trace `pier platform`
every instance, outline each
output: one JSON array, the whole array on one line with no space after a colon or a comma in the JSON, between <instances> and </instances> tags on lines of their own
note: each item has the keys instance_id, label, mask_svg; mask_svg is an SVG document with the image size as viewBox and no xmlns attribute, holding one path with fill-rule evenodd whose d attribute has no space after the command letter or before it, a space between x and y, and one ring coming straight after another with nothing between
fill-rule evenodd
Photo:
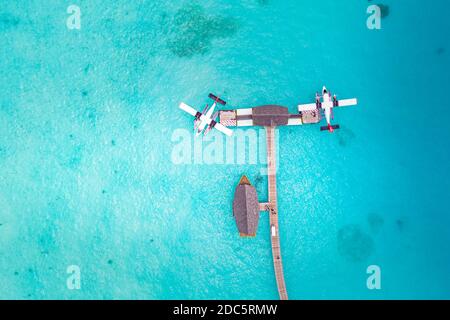
<instances>
[{"instance_id":1,"label":"pier platform","mask_svg":"<svg viewBox=\"0 0 450 320\"><path fill-rule=\"evenodd\" d=\"M320 111L317 109L304 111L297 114L289 114L287 108L285 107L274 105L268 105L251 108L247 108L231 110L220 110L219 115L220 123L225 126L230 127L270 126L281 126L285 125L292 126L297 126L305 124L317 123L321 121Z\"/></svg>"}]
</instances>

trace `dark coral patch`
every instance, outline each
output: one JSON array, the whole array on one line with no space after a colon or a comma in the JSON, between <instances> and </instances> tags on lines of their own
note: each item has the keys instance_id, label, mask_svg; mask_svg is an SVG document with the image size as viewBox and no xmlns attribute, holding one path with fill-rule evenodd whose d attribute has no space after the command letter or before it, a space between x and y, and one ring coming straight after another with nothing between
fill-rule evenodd
<instances>
[{"instance_id":1,"label":"dark coral patch","mask_svg":"<svg viewBox=\"0 0 450 320\"><path fill-rule=\"evenodd\" d=\"M403 231L405 226L405 220L400 218L398 219L397 219L395 223L396 223L397 228L399 231Z\"/></svg>"},{"instance_id":2,"label":"dark coral patch","mask_svg":"<svg viewBox=\"0 0 450 320\"><path fill-rule=\"evenodd\" d=\"M340 255L349 261L358 262L366 260L374 251L375 247L373 239L358 226L356 225L348 225L343 227L338 231L337 240L338 251Z\"/></svg>"},{"instance_id":3,"label":"dark coral patch","mask_svg":"<svg viewBox=\"0 0 450 320\"><path fill-rule=\"evenodd\" d=\"M19 25L20 21L20 19L10 14L6 13L2 13L1 15L0 13L0 31L2 31L15 28Z\"/></svg>"},{"instance_id":4,"label":"dark coral patch","mask_svg":"<svg viewBox=\"0 0 450 320\"><path fill-rule=\"evenodd\" d=\"M83 70L85 74L87 74L91 68L91 64L87 64Z\"/></svg>"},{"instance_id":5,"label":"dark coral patch","mask_svg":"<svg viewBox=\"0 0 450 320\"><path fill-rule=\"evenodd\" d=\"M437 49L436 52L437 55L441 55L445 53L446 49L445 51L445 48L441 47Z\"/></svg>"},{"instance_id":6,"label":"dark coral patch","mask_svg":"<svg viewBox=\"0 0 450 320\"><path fill-rule=\"evenodd\" d=\"M209 51L211 44L214 39L226 38L234 34L237 29L237 24L233 19L220 16L211 16L207 15L201 6L194 4L189 4L180 9L174 16L171 31L174 36L169 36L167 41L168 47L172 53L179 57L191 57L198 54L203 54Z\"/></svg>"}]
</instances>

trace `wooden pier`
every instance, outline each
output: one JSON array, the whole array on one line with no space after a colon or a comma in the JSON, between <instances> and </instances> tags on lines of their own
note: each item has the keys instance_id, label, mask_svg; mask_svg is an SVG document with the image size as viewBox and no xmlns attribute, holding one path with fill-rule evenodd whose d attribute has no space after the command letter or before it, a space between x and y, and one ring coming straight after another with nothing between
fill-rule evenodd
<instances>
[{"instance_id":1,"label":"wooden pier","mask_svg":"<svg viewBox=\"0 0 450 320\"><path fill-rule=\"evenodd\" d=\"M275 129L277 127L271 126L269 127L265 127L266 131L267 149L268 171L268 203L265 203L260 206L261 211L269 211L270 220L272 253L276 279L279 295L281 300L287 300L288 298L284 277L279 236L278 212L277 203L276 174L277 169L276 160Z\"/></svg>"},{"instance_id":2,"label":"wooden pier","mask_svg":"<svg viewBox=\"0 0 450 320\"><path fill-rule=\"evenodd\" d=\"M224 110L220 111L220 123L225 126L234 126L238 127L259 126L264 127L266 131L268 171L268 201L263 203L259 203L259 211L268 211L270 220L270 231L272 252L275 275L280 299L287 300L288 298L284 277L279 234L278 212L277 199L276 176L277 170L276 153L275 130L277 126L289 125L296 126L303 124L303 120L300 114L289 114L287 108L281 106L271 105L257 107L244 109L230 110Z\"/></svg>"},{"instance_id":3,"label":"wooden pier","mask_svg":"<svg viewBox=\"0 0 450 320\"><path fill-rule=\"evenodd\" d=\"M323 86L321 98L317 93L315 103L298 105L298 113L290 114L288 108L278 105L266 105L249 108L242 108L231 110L220 110L219 115L219 127L214 119L208 119L208 129L215 128L230 136L233 132L226 127L246 127L255 126L264 127L266 131L268 170L268 202L259 203L255 188L244 175L235 191L233 203L233 214L241 236L255 236L261 211L269 211L270 223L270 233L274 268L280 300L287 300L288 298L284 277L279 234L276 179L277 170L275 132L276 126L301 126L305 124L319 123L321 119L321 111L326 114L328 127L321 127L321 131L327 129L331 131L335 126L330 125L329 116L332 108L358 104L356 99L337 100L335 94L332 99L329 92ZM202 114L184 103L180 103L180 108L201 120ZM210 98L225 106L225 102L219 99L213 94L209 94ZM202 123L207 120L203 119Z\"/></svg>"}]
</instances>

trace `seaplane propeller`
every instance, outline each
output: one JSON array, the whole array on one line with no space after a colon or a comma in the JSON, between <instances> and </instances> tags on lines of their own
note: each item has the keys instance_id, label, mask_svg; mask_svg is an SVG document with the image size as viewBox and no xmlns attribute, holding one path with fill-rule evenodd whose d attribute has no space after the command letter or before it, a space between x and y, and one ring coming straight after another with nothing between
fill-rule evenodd
<instances>
[{"instance_id":1,"label":"seaplane propeller","mask_svg":"<svg viewBox=\"0 0 450 320\"><path fill-rule=\"evenodd\" d=\"M327 124L327 125L320 128L321 131L327 131L332 132L341 127L337 124L333 125L332 126L331 121L334 117L333 108L338 107L357 105L357 98L350 99L338 100L335 94L333 97L324 85L322 91L322 95L316 92L316 99L315 103L298 105L299 112L311 111L315 110L321 112L319 111L323 111Z\"/></svg>"},{"instance_id":2,"label":"seaplane propeller","mask_svg":"<svg viewBox=\"0 0 450 320\"><path fill-rule=\"evenodd\" d=\"M203 132L204 135L206 135L214 128L227 135L231 136L233 132L228 128L217 122L216 120L219 114L219 111L214 112L217 104L226 105L226 102L218 97L211 93L207 96L215 102L210 106L206 105L202 112L200 112L183 102L179 106L180 109L194 116L194 128L197 137L199 135Z\"/></svg>"}]
</instances>

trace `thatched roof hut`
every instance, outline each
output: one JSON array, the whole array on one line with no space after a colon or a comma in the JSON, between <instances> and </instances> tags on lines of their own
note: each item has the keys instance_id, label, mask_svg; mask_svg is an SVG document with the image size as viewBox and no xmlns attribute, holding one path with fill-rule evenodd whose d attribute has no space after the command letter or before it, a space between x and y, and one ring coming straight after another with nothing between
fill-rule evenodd
<instances>
[{"instance_id":1,"label":"thatched roof hut","mask_svg":"<svg viewBox=\"0 0 450 320\"><path fill-rule=\"evenodd\" d=\"M241 237L254 237L258 226L259 218L259 204L257 196L256 190L251 184L247 177L243 176L240 181L236 189L233 202L233 214L235 218L238 229Z\"/></svg>"}]
</instances>

